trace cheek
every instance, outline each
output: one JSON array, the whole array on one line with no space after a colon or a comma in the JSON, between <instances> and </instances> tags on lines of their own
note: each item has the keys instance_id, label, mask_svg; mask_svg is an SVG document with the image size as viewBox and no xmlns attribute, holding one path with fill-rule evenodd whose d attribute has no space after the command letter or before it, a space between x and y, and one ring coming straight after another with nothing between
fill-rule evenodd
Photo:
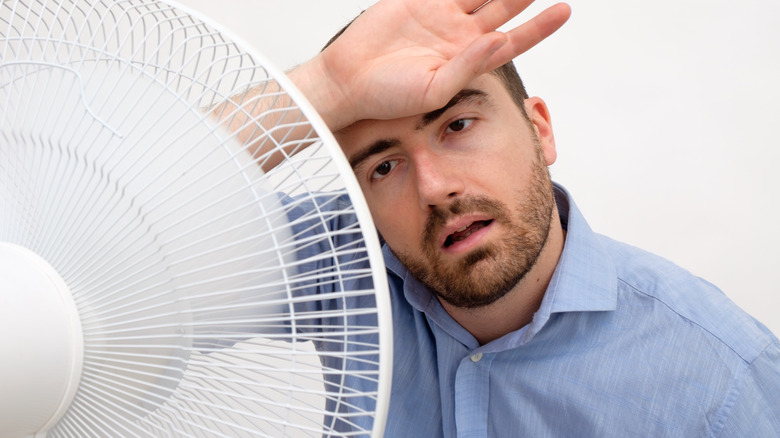
<instances>
[{"instance_id":1,"label":"cheek","mask_svg":"<svg viewBox=\"0 0 780 438\"><path fill-rule=\"evenodd\" d=\"M400 201L384 203L380 206L369 203L369 208L375 225L378 231L388 245L395 250L400 251L409 251L410 248L414 248L421 231L417 225L417 221L412 216L408 209Z\"/></svg>"},{"instance_id":2,"label":"cheek","mask_svg":"<svg viewBox=\"0 0 780 438\"><path fill-rule=\"evenodd\" d=\"M538 160L537 146L529 138L528 142L521 142L516 138L507 138L501 147L497 148L494 154L491 163L495 166L493 172L495 176L504 179L520 181L524 179L524 175L529 171Z\"/></svg>"},{"instance_id":3,"label":"cheek","mask_svg":"<svg viewBox=\"0 0 780 438\"><path fill-rule=\"evenodd\" d=\"M517 149L507 151L506 147L499 149L495 149L488 155L484 155L478 159L473 160L464 167L463 175L468 177L468 182L472 190L487 190L491 192L499 192L505 188L510 188L522 179L522 174L525 168L522 164L523 159Z\"/></svg>"}]
</instances>

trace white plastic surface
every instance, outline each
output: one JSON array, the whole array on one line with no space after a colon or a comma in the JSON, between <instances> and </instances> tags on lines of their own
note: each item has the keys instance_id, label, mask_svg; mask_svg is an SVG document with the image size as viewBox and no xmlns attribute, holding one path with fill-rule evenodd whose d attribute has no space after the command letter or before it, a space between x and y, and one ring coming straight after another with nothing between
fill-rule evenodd
<instances>
[{"instance_id":1,"label":"white plastic surface","mask_svg":"<svg viewBox=\"0 0 780 438\"><path fill-rule=\"evenodd\" d=\"M0 349L3 353L3 358L0 362L0 437L13 438L43 432L54 425L65 412L75 394L82 368L83 356L83 337L77 310L68 287L56 271L42 258L33 252L19 245L0 242L0 341Z\"/></svg>"}]
</instances>

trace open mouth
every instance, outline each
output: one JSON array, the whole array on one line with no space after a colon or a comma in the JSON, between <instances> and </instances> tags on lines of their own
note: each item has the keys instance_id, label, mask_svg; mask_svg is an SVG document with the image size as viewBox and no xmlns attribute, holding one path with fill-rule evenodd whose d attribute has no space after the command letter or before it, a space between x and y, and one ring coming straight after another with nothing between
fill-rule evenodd
<instances>
[{"instance_id":1,"label":"open mouth","mask_svg":"<svg viewBox=\"0 0 780 438\"><path fill-rule=\"evenodd\" d=\"M486 220L484 221L476 221L467 226L464 227L447 236L444 243L444 248L448 248L455 243L466 239L473 233L489 225L493 220Z\"/></svg>"}]
</instances>

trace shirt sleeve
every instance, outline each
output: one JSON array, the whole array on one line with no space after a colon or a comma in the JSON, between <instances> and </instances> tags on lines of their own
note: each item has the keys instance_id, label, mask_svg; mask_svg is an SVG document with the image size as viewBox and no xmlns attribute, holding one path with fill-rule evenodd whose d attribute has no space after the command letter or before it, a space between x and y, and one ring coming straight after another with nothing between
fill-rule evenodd
<instances>
[{"instance_id":1,"label":"shirt sleeve","mask_svg":"<svg viewBox=\"0 0 780 438\"><path fill-rule=\"evenodd\" d=\"M725 438L750 437L769 437L780 436L780 344L774 342L769 345L756 359L748 364L736 381L728 398L721 409L722 414L719 420L714 423L714 431L713 436Z\"/></svg>"},{"instance_id":2,"label":"shirt sleeve","mask_svg":"<svg viewBox=\"0 0 780 438\"><path fill-rule=\"evenodd\" d=\"M284 197L282 202L286 209L296 247L296 264L290 275L291 294L295 303L294 309L298 332L321 331L323 327L343 327L346 322L342 311L346 309L370 309L376 306L373 295L366 292L373 289L373 278L363 235L374 230L363 230L360 226L352 204L346 192L312 194L296 197ZM319 316L323 314L332 315L328 317ZM338 297L331 299L329 295Z\"/></svg>"}]
</instances>

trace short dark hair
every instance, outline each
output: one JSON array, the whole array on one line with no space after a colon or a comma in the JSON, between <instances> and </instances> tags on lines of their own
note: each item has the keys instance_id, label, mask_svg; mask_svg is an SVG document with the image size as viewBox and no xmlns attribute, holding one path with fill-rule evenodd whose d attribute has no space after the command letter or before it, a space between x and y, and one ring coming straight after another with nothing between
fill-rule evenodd
<instances>
[{"instance_id":1,"label":"short dark hair","mask_svg":"<svg viewBox=\"0 0 780 438\"><path fill-rule=\"evenodd\" d=\"M525 115L525 100L529 98L527 91L513 61L510 61L490 72L497 76L503 84L516 104L522 111Z\"/></svg>"},{"instance_id":2,"label":"short dark hair","mask_svg":"<svg viewBox=\"0 0 780 438\"><path fill-rule=\"evenodd\" d=\"M525 106L525 100L529 98L527 91L513 61L512 60L489 72L494 75L500 80L515 103L520 109L523 116L528 120L528 117ZM329 41L323 46L322 50L324 50L343 34L346 30L363 12L361 12L329 39Z\"/></svg>"}]
</instances>

